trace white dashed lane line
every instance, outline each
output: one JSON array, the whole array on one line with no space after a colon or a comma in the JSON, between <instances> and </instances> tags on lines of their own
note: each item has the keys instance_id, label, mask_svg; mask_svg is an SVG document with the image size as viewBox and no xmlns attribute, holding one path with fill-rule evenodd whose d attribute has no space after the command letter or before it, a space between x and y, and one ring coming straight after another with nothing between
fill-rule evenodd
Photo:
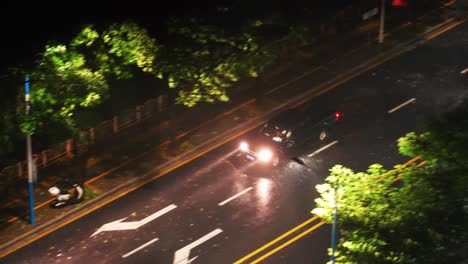
<instances>
[{"instance_id":1,"label":"white dashed lane line","mask_svg":"<svg viewBox=\"0 0 468 264\"><path fill-rule=\"evenodd\" d=\"M332 146L338 143L339 141L336 140L319 149L307 155L309 157L311 157L315 155Z\"/></svg>"},{"instance_id":2,"label":"white dashed lane line","mask_svg":"<svg viewBox=\"0 0 468 264\"><path fill-rule=\"evenodd\" d=\"M221 206L240 196L249 191L252 190L252 187L250 187L233 196L229 198L218 204L220 206Z\"/></svg>"},{"instance_id":3,"label":"white dashed lane line","mask_svg":"<svg viewBox=\"0 0 468 264\"><path fill-rule=\"evenodd\" d=\"M412 98L403 103L395 107L388 111L388 113L392 113L405 106L415 101L416 99L417 98Z\"/></svg>"},{"instance_id":4,"label":"white dashed lane line","mask_svg":"<svg viewBox=\"0 0 468 264\"><path fill-rule=\"evenodd\" d=\"M122 258L125 258L131 255L148 246L157 241L158 241L158 238L156 238L152 240L131 251L122 256Z\"/></svg>"}]
</instances>

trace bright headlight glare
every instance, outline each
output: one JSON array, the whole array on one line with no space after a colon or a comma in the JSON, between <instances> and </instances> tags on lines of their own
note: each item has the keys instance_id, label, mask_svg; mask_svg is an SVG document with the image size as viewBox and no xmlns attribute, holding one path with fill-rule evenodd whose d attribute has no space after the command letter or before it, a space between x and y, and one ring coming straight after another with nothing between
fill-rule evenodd
<instances>
[{"instance_id":1,"label":"bright headlight glare","mask_svg":"<svg viewBox=\"0 0 468 264\"><path fill-rule=\"evenodd\" d=\"M245 142L241 142L240 147L239 145L239 149L243 151L247 151L248 149L248 144Z\"/></svg>"},{"instance_id":2,"label":"bright headlight glare","mask_svg":"<svg viewBox=\"0 0 468 264\"><path fill-rule=\"evenodd\" d=\"M272 158L273 154L270 150L266 149L263 149L259 151L258 156L259 160L264 161L268 161Z\"/></svg>"}]
</instances>

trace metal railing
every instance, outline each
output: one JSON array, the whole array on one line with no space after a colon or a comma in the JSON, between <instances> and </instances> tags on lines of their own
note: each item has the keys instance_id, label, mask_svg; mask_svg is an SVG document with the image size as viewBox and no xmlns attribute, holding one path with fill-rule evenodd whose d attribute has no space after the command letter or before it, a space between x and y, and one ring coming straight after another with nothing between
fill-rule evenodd
<instances>
[{"instance_id":1,"label":"metal railing","mask_svg":"<svg viewBox=\"0 0 468 264\"><path fill-rule=\"evenodd\" d=\"M74 143L72 139L67 140L54 146L33 155L33 158L36 169L45 167L59 161L73 157L73 148L77 147L79 151L85 151L88 145L94 144L117 133L123 129L133 126L143 119L156 112L161 112L166 110L167 100L166 96L162 95L161 96L147 100L144 104L136 106L134 109L128 109L124 111L110 120L106 120L98 124L94 127L80 132L79 142ZM0 189L10 184L23 179L27 178L27 161L22 161L12 165L5 167L0 170Z\"/></svg>"}]
</instances>

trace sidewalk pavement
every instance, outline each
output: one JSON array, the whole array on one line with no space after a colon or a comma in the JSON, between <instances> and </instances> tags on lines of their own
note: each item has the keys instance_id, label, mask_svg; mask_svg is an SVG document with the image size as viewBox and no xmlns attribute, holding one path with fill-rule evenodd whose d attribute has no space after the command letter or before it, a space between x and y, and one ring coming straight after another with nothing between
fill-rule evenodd
<instances>
[{"instance_id":1,"label":"sidewalk pavement","mask_svg":"<svg viewBox=\"0 0 468 264\"><path fill-rule=\"evenodd\" d=\"M382 63L423 42L429 35L455 24L465 22L465 13L457 19L453 18L453 9L443 8L420 19L418 23L411 24L388 31L384 43L370 42L367 34L352 34L341 36L327 44L328 48L314 53L315 47L306 48L304 57L300 60L273 68L264 77L265 94L260 104L255 101L254 81L249 80L241 84L237 95L232 97L228 104L208 105L183 112L182 107L176 110L177 117L169 123L160 123L157 117L147 118L141 125L125 130L75 158L44 169L40 172L39 181L35 188L36 213L36 225L32 226L28 223L27 200L18 200L0 213L0 258L41 237L154 180L244 133L252 129L288 107L310 99ZM80 180L85 184L86 200L80 204L59 209L51 209L48 205L50 198L46 190L62 179ZM298 84L307 77L307 86ZM171 135L178 135L173 140L169 140Z\"/></svg>"}]
</instances>

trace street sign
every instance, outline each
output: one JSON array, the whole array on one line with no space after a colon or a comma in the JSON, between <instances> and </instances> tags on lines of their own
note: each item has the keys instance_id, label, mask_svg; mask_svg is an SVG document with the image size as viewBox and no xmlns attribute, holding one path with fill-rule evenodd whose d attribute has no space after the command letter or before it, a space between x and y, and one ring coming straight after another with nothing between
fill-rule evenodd
<instances>
[{"instance_id":1,"label":"street sign","mask_svg":"<svg viewBox=\"0 0 468 264\"><path fill-rule=\"evenodd\" d=\"M134 230L144 225L165 214L178 207L176 205L172 204L157 212L139 221L125 222L123 222L127 217L105 224L96 231L89 237L92 237L102 232L106 231L129 230Z\"/></svg>"},{"instance_id":2,"label":"street sign","mask_svg":"<svg viewBox=\"0 0 468 264\"><path fill-rule=\"evenodd\" d=\"M362 15L362 19L365 20L366 20L375 15L378 13L378 8L373 8L375 9L372 9L366 12Z\"/></svg>"}]
</instances>

